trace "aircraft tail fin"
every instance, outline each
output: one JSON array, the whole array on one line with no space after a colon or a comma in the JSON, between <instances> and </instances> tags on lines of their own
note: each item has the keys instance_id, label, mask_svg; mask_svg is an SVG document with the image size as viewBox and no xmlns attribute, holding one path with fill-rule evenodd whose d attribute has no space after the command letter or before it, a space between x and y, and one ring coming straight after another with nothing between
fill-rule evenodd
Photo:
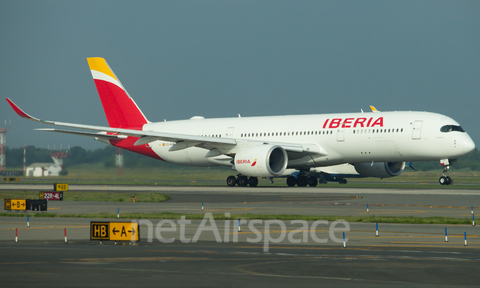
<instances>
[{"instance_id":1,"label":"aircraft tail fin","mask_svg":"<svg viewBox=\"0 0 480 288\"><path fill-rule=\"evenodd\" d=\"M107 63L103 58L96 57L94 58L87 58L90 69L98 92L110 127L119 128L141 130L143 125L149 122L148 121L121 83Z\"/></svg>"}]
</instances>

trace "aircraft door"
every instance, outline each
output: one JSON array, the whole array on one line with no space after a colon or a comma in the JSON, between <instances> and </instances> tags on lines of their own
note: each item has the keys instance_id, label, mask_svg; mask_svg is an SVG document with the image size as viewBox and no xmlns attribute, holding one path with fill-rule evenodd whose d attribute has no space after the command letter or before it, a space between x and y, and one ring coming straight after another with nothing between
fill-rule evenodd
<instances>
[{"instance_id":1,"label":"aircraft door","mask_svg":"<svg viewBox=\"0 0 480 288\"><path fill-rule=\"evenodd\" d=\"M233 134L235 127L229 127L228 129L227 127L226 136L227 137L233 137Z\"/></svg>"},{"instance_id":2,"label":"aircraft door","mask_svg":"<svg viewBox=\"0 0 480 288\"><path fill-rule=\"evenodd\" d=\"M416 120L413 125L412 138L414 140L420 140L421 138L421 130L423 122L423 120Z\"/></svg>"},{"instance_id":3,"label":"aircraft door","mask_svg":"<svg viewBox=\"0 0 480 288\"><path fill-rule=\"evenodd\" d=\"M343 129L338 129L337 132L337 142L344 142L345 140L345 129L341 128Z\"/></svg>"}]
</instances>

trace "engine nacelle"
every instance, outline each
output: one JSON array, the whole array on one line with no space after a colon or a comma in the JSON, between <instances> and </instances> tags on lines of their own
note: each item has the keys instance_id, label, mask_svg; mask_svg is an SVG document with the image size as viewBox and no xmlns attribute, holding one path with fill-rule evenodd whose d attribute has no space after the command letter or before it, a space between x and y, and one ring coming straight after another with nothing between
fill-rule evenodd
<instances>
[{"instance_id":1,"label":"engine nacelle","mask_svg":"<svg viewBox=\"0 0 480 288\"><path fill-rule=\"evenodd\" d=\"M288 156L285 150L281 146L271 145L260 145L241 150L240 152L236 153L234 161L235 167L236 170L243 175L247 176L264 177L280 176L286 169L288 162Z\"/></svg>"},{"instance_id":2,"label":"engine nacelle","mask_svg":"<svg viewBox=\"0 0 480 288\"><path fill-rule=\"evenodd\" d=\"M370 177L387 178L397 176L401 174L404 170L405 166L405 162L378 162L373 164L369 163L355 163L354 166L356 171L361 175L365 177Z\"/></svg>"}]
</instances>

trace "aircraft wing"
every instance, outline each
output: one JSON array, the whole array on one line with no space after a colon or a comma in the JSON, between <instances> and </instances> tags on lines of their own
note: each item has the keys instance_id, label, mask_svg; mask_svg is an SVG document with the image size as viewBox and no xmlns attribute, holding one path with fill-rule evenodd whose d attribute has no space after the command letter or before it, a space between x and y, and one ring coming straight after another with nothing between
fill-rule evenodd
<instances>
[{"instance_id":1,"label":"aircraft wing","mask_svg":"<svg viewBox=\"0 0 480 288\"><path fill-rule=\"evenodd\" d=\"M265 141L251 140L243 140L238 141L234 139L230 138L209 137L192 135L139 130L116 128L101 126L87 125L44 120L32 116L26 113L14 103L10 99L6 99L15 112L21 117L33 121L41 123L78 129L98 131L99 133L73 131L58 129L37 129L35 130L63 133L94 137L113 138L125 138L128 136L140 138L133 145L143 145L158 140L177 143L170 148L170 151L176 151L196 146L211 150L217 149L221 151L232 151L232 154L235 154L235 148L239 149L251 146L265 144ZM289 152L308 155L315 154L327 155L328 153L316 144L308 144L280 143L268 141L268 144L276 145L280 146Z\"/></svg>"},{"instance_id":2,"label":"aircraft wing","mask_svg":"<svg viewBox=\"0 0 480 288\"><path fill-rule=\"evenodd\" d=\"M104 132L91 133L89 132L75 131L47 128L40 128L34 130L41 131L56 132L70 134L84 136L97 137L111 139L125 138L127 137L122 137L122 135L111 134L107 134Z\"/></svg>"}]
</instances>

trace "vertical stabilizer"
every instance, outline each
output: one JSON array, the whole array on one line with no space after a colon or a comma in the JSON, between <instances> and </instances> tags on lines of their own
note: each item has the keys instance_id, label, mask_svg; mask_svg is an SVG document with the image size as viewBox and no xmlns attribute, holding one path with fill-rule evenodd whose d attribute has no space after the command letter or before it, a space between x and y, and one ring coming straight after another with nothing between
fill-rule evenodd
<instances>
[{"instance_id":1,"label":"vertical stabilizer","mask_svg":"<svg viewBox=\"0 0 480 288\"><path fill-rule=\"evenodd\" d=\"M90 69L96 86L110 127L141 130L143 125L149 122L130 96L119 80L110 68L105 60L106 59L96 57L94 58L87 58Z\"/></svg>"}]
</instances>

